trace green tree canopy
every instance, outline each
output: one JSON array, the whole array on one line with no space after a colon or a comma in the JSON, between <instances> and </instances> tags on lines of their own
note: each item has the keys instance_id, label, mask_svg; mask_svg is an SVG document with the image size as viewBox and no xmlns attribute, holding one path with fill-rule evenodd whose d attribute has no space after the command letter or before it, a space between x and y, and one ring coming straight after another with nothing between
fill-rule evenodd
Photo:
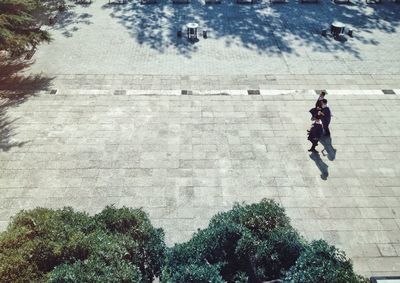
<instances>
[{"instance_id":1,"label":"green tree canopy","mask_svg":"<svg viewBox=\"0 0 400 283\"><path fill-rule=\"evenodd\" d=\"M164 283L258 283L278 279L285 283L367 283L367 279L359 276L354 272L352 263L343 252L321 240L308 242L292 227L282 207L270 200L263 200L259 203L247 205L235 205L231 210L217 214L211 220L207 228L200 230L188 241L169 248L165 247L163 231L152 226L146 214L140 209L106 207L103 211L91 217L85 213L75 212L70 208L55 210L40 208L28 211L22 211L15 216L6 231L0 234L0 282L4 282L97 283L107 282L118 283L143 283L152 282L157 276Z\"/></svg>"},{"instance_id":2,"label":"green tree canopy","mask_svg":"<svg viewBox=\"0 0 400 283\"><path fill-rule=\"evenodd\" d=\"M354 273L353 266L351 260L346 257L345 253L330 245L322 240L316 240L307 245L296 262L285 275L284 282L303 283L325 282L336 283L366 283L370 281Z\"/></svg>"},{"instance_id":3,"label":"green tree canopy","mask_svg":"<svg viewBox=\"0 0 400 283\"><path fill-rule=\"evenodd\" d=\"M259 203L248 205L235 205L232 210L218 214L212 218L208 227L199 231L187 242L175 245L167 251L161 279L164 283L206 283L210 282L221 283L246 283L250 282L259 283L276 279L280 279L286 283L364 283L368 281L354 273L352 263L343 252L328 244L322 240L309 243L291 226L283 208L273 201L269 200L263 200Z\"/></svg>"},{"instance_id":4,"label":"green tree canopy","mask_svg":"<svg viewBox=\"0 0 400 283\"><path fill-rule=\"evenodd\" d=\"M135 282L152 282L155 277L159 275L165 247L163 231L152 226L146 214L138 209L106 207L103 211L93 217L91 217L85 213L75 212L70 208L55 210L40 208L29 211L22 211L16 215L6 231L0 235L0 282Z\"/></svg>"},{"instance_id":5,"label":"green tree canopy","mask_svg":"<svg viewBox=\"0 0 400 283\"><path fill-rule=\"evenodd\" d=\"M280 278L297 260L306 243L290 224L289 218L284 214L284 209L272 200L264 200L259 203L248 205L235 205L232 210L218 214L212 218L208 227L199 231L188 242L176 245L168 251L162 275L162 281L170 283L177 282L261 282Z\"/></svg>"},{"instance_id":6,"label":"green tree canopy","mask_svg":"<svg viewBox=\"0 0 400 283\"><path fill-rule=\"evenodd\" d=\"M4 50L9 52L13 55L19 55L43 41L51 41L48 32L41 30L38 20L33 16L35 12L40 11L45 3L38 0L0 0L0 50Z\"/></svg>"}]
</instances>

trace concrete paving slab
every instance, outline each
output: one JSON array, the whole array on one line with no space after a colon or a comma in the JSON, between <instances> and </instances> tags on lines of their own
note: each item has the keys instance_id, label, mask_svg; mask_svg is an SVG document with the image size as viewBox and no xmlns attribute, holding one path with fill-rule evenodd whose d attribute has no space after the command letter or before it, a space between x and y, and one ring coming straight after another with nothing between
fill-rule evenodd
<instances>
[{"instance_id":1,"label":"concrete paving slab","mask_svg":"<svg viewBox=\"0 0 400 283\"><path fill-rule=\"evenodd\" d=\"M197 228L205 226L214 213L228 209L237 201L257 202L265 197L274 199L285 207L294 225L309 239L322 238L341 247L352 257L357 271L367 276L399 272L400 198L400 131L397 125L400 102L399 95L385 95L373 90L353 95L348 89L344 92L328 91L329 102L334 112L331 128L332 139L319 146L320 155L310 156L307 151L309 144L304 135L310 123L308 110L315 103L316 94L312 91L290 90L281 96L282 90L266 91L259 95L212 95L206 92L195 95L142 95L138 92L128 91L129 95L118 95L94 89L90 91L59 92L56 96L43 92L29 98L25 102L1 108L1 115L7 126L8 132L2 132L0 144L0 228L4 230L10 217L21 209L33 208L39 205L54 208L68 205L94 214L108 204L124 205L145 208L156 225L165 229L168 243L186 241Z\"/></svg>"}]
</instances>

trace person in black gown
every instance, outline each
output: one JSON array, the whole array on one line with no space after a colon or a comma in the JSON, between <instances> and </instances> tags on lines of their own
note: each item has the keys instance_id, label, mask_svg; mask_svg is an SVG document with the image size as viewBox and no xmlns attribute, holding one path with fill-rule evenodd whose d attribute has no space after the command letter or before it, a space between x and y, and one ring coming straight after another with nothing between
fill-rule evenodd
<instances>
[{"instance_id":1,"label":"person in black gown","mask_svg":"<svg viewBox=\"0 0 400 283\"><path fill-rule=\"evenodd\" d=\"M318 114L315 118L315 120L310 129L309 131L308 129L308 140L312 143L312 147L307 151L313 152L317 152L316 147L317 145L318 147L318 142L321 138L323 133L323 126L321 120L321 118Z\"/></svg>"}]
</instances>

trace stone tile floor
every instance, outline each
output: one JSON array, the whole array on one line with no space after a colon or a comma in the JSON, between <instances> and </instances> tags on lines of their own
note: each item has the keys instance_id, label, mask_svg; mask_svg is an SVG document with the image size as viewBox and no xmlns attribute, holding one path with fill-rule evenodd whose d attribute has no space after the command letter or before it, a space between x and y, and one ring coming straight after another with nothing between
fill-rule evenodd
<instances>
[{"instance_id":1,"label":"stone tile floor","mask_svg":"<svg viewBox=\"0 0 400 283\"><path fill-rule=\"evenodd\" d=\"M1 229L5 229L10 217L20 210L38 206L53 207L69 206L94 213L108 204L119 206L142 207L148 212L154 224L165 229L168 243L180 242L188 239L196 229L206 226L211 216L220 211L229 209L234 202L256 202L264 198L272 198L284 206L294 225L309 239L323 238L343 249L354 261L356 270L365 276L400 274L400 95L375 94L354 96L327 95L334 115L331 128L332 140L319 145L320 155L309 155L306 130L310 124L309 111L316 97L307 92L272 96L162 96L81 94L60 93L56 95L42 94L30 97L24 102L7 106L2 99L0 149L0 217Z\"/></svg>"},{"instance_id":2,"label":"stone tile floor","mask_svg":"<svg viewBox=\"0 0 400 283\"><path fill-rule=\"evenodd\" d=\"M218 5L205 5L203 1L193 0L189 5L175 5L170 1L163 0L154 5L141 5L138 0L131 1L123 5L110 5L107 0L98 0L87 6L71 5L67 12L60 14L56 24L49 28L54 40L49 44L41 44L33 58L35 62L27 72L51 74L106 74L189 75L218 75L222 76L271 74L276 75L289 75L293 74L308 75L364 75L377 74L388 75L399 74L400 52L396 52L400 43L399 31L400 19L400 5L387 0L380 5L369 5L362 1L358 1L351 5L337 5L330 1L322 1L318 4L301 4L294 0L282 5L274 5L265 0L253 5L239 5L230 0ZM354 30L354 37L347 37L347 41L341 42L321 36L320 32L336 20L341 21L349 28ZM201 31L207 28L209 37L192 44L183 38L177 38L176 32L189 22L199 23Z\"/></svg>"},{"instance_id":3,"label":"stone tile floor","mask_svg":"<svg viewBox=\"0 0 400 283\"><path fill-rule=\"evenodd\" d=\"M110 75L92 74L88 75L76 74L74 75L41 76L41 79L48 82L49 89L54 88L59 89L61 92L86 94L91 93L113 94L114 90L125 90L131 94L142 94L146 93L159 94L180 94L182 90L188 90L198 94L213 94L217 93L242 94L247 94L247 90L258 90L268 93L285 90L293 90L291 91L315 89L316 90L325 89L331 92L340 92L347 95L359 94L358 90L374 93L379 92L383 89L393 89L400 94L400 75L380 75L376 74L362 75L276 75L236 75L232 76L216 75L201 76L201 75L122 75Z\"/></svg>"},{"instance_id":4,"label":"stone tile floor","mask_svg":"<svg viewBox=\"0 0 400 283\"><path fill-rule=\"evenodd\" d=\"M234 202L256 202L265 197L274 199L285 207L295 226L309 239L323 238L343 249L354 261L356 270L364 275L400 275L400 269L400 101L400 53L396 51L399 45L400 6L386 0L382 5L366 5L363 0L351 5L336 5L328 1L317 4L300 4L295 0L283 5L272 5L265 1L247 6L224 0L221 5L206 5L198 0L186 5L174 5L167 0L155 5L140 5L136 0L124 5L109 5L107 1L95 1L89 6L71 5L66 13L59 15L57 24L49 28L54 40L39 47L26 74L42 74L42 79L26 79L25 88L39 84L59 89L55 96L44 92L18 103L1 100L0 115L0 229L5 229L10 217L20 210L38 206L59 207L68 205L94 214L108 204L142 207L149 213L154 224L165 229L168 244L187 240L196 229L206 226L211 216L220 211L229 209ZM308 111L314 103L312 92L303 89L329 89L328 99L333 111L332 140L325 140L318 155L309 155L305 131L310 123ZM334 20L339 20L355 31L353 37L342 43L318 34ZM199 23L201 30L207 29L209 37L193 44L176 37L176 32L189 22ZM246 93L248 89L260 89L261 96L233 95ZM174 96L182 90L191 90L200 95ZM395 95L383 95L381 89L395 89ZM112 95L116 89L124 89L128 95ZM0 89L7 89L8 80L3 80ZM218 93L231 95L209 95Z\"/></svg>"}]
</instances>

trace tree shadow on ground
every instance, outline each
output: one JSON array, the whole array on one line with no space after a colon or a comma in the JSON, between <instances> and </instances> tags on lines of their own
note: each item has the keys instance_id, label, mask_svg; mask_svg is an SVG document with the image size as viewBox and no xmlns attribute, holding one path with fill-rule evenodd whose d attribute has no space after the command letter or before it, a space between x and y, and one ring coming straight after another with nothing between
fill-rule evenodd
<instances>
[{"instance_id":1,"label":"tree shadow on ground","mask_svg":"<svg viewBox=\"0 0 400 283\"><path fill-rule=\"evenodd\" d=\"M0 151L7 151L15 147L21 147L30 141L19 141L15 140L16 130L14 124L19 119L10 119L6 112L9 107L15 106L15 101L11 100L3 99L0 98Z\"/></svg>"},{"instance_id":2,"label":"tree shadow on ground","mask_svg":"<svg viewBox=\"0 0 400 283\"><path fill-rule=\"evenodd\" d=\"M322 180L327 180L327 179L329 175L328 169L328 165L322 161L322 160L318 152L314 152L309 155L309 156L315 163L319 170L320 170L321 174L320 176Z\"/></svg>"},{"instance_id":3,"label":"tree shadow on ground","mask_svg":"<svg viewBox=\"0 0 400 283\"><path fill-rule=\"evenodd\" d=\"M71 4L69 3L64 11L58 11L53 9L51 13L46 13L45 19L52 15L56 15L56 19L53 25L49 26L50 30L56 30L61 31L61 34L66 37L72 37L74 32L77 32L81 26L86 25L90 25L94 23L90 19L94 16L87 12L86 8L90 7L91 4ZM44 24L48 24L47 20Z\"/></svg>"},{"instance_id":4,"label":"tree shadow on ground","mask_svg":"<svg viewBox=\"0 0 400 283\"><path fill-rule=\"evenodd\" d=\"M15 125L16 119L11 119L7 113L7 108L16 107L27 100L30 97L36 95L37 91L48 89L53 78L47 77L40 75L33 75L25 76L20 73L23 69L27 68L32 62L19 59L10 59L0 55L0 151L7 151L14 147L21 147L30 141L19 141L15 139L17 133Z\"/></svg>"},{"instance_id":5,"label":"tree shadow on ground","mask_svg":"<svg viewBox=\"0 0 400 283\"><path fill-rule=\"evenodd\" d=\"M78 25L89 25L94 23L89 19L93 16L92 15L87 13L83 13L79 14L73 11L68 11L63 13L57 18L57 22L54 24L53 29L58 30L63 30L62 34L66 37L72 37L74 32L78 31L80 29Z\"/></svg>"},{"instance_id":6,"label":"tree shadow on ground","mask_svg":"<svg viewBox=\"0 0 400 283\"><path fill-rule=\"evenodd\" d=\"M196 51L196 45L190 44L185 40L177 38L176 32L189 22L197 22L201 29L208 29L211 38L223 39L227 47L237 45L264 54L272 56L279 56L283 54L292 54L299 57L310 55L302 52L302 47L312 47L313 51L319 51L325 53L339 50L357 58L361 58L360 51L354 42L358 41L364 44L379 45L379 38L365 37L365 34L381 31L387 33L395 33L400 23L399 7L394 3L387 2L381 5L369 5L360 2L355 5L339 5L329 2L321 2L317 4L307 4L294 3L279 5L269 4L265 2L248 5L237 5L234 0L222 1L222 4L206 5L199 0L195 0L188 4L174 4L170 1L160 1L156 4L140 4L135 1L124 5L104 5L102 9L110 9L110 16L115 19L128 30L131 36L141 44L146 45L160 52L165 52L169 49L174 49L179 53L187 56ZM321 36L322 29L327 28L335 20L341 21L356 31L354 37L342 42Z\"/></svg>"},{"instance_id":7,"label":"tree shadow on ground","mask_svg":"<svg viewBox=\"0 0 400 283\"><path fill-rule=\"evenodd\" d=\"M322 149L322 154L328 158L331 161L335 160L336 156L336 151L337 151L333 146L331 137L323 137L320 141L320 142L324 147L323 151Z\"/></svg>"}]
</instances>

